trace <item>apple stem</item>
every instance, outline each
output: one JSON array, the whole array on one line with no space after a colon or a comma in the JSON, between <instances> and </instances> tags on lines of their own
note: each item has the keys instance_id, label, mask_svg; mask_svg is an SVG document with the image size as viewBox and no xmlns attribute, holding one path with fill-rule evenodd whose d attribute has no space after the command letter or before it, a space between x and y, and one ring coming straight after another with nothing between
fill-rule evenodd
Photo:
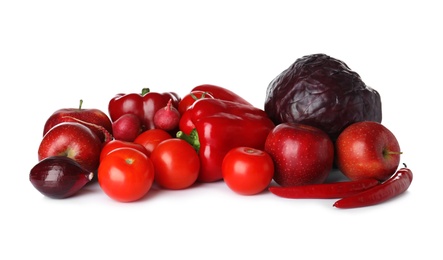
<instances>
[{"instance_id":1,"label":"apple stem","mask_svg":"<svg viewBox=\"0 0 443 260\"><path fill-rule=\"evenodd\" d=\"M83 101L84 100L80 99L79 106L79 110L83 109L82 108Z\"/></svg>"},{"instance_id":2,"label":"apple stem","mask_svg":"<svg viewBox=\"0 0 443 260\"><path fill-rule=\"evenodd\" d=\"M384 154L388 155L392 155L401 154L404 152L399 151L401 152L390 151L388 151Z\"/></svg>"},{"instance_id":3,"label":"apple stem","mask_svg":"<svg viewBox=\"0 0 443 260\"><path fill-rule=\"evenodd\" d=\"M107 129L102 126L95 124L87 122L71 116L62 116L65 118L69 118L78 122L85 125L94 127L95 128L99 130L104 134L105 138L104 143L106 143L112 140L113 138L113 137Z\"/></svg>"},{"instance_id":4,"label":"apple stem","mask_svg":"<svg viewBox=\"0 0 443 260\"><path fill-rule=\"evenodd\" d=\"M400 151L394 151L384 150L383 152L383 156L384 158L394 155L400 155L403 153Z\"/></svg>"}]
</instances>

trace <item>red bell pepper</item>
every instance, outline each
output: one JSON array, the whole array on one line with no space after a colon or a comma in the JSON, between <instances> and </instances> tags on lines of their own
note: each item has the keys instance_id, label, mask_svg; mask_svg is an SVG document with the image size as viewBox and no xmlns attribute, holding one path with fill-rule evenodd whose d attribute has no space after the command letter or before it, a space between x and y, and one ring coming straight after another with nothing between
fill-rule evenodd
<instances>
[{"instance_id":1,"label":"red bell pepper","mask_svg":"<svg viewBox=\"0 0 443 260\"><path fill-rule=\"evenodd\" d=\"M153 120L155 112L161 108L166 106L170 98L174 107L177 108L180 101L180 96L173 92L156 93L158 92L150 92L149 88L144 88L141 93L118 94L109 101L108 110L111 120L115 121L123 115L129 113L137 115L141 121L143 130L147 130L155 128Z\"/></svg>"},{"instance_id":2,"label":"red bell pepper","mask_svg":"<svg viewBox=\"0 0 443 260\"><path fill-rule=\"evenodd\" d=\"M181 120L186 120L187 129L181 129L177 133L177 137L185 140L192 144L199 154L201 165L198 181L203 182L210 182L217 181L222 179L222 162L225 155L232 149L240 146L244 146L263 150L266 138L270 131L274 128L274 124L263 110L252 106L235 102L218 99L199 99L182 116Z\"/></svg>"},{"instance_id":3,"label":"red bell pepper","mask_svg":"<svg viewBox=\"0 0 443 260\"><path fill-rule=\"evenodd\" d=\"M197 90L206 92L210 94L213 98L231 101L235 102L252 106L253 105L237 94L233 92L228 89L218 86L209 84L205 84L194 87L192 90L193 91Z\"/></svg>"}]
</instances>

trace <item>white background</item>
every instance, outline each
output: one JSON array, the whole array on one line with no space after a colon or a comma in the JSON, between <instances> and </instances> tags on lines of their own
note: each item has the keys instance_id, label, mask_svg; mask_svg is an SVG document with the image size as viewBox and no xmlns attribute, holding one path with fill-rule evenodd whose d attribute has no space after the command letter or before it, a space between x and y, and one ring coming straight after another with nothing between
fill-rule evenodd
<instances>
[{"instance_id":1,"label":"white background","mask_svg":"<svg viewBox=\"0 0 443 260\"><path fill-rule=\"evenodd\" d=\"M0 259L17 259L32 255L39 259L257 259L402 259L441 259L442 209L442 149L441 128L437 125L441 120L442 54L441 25L443 21L438 1L306 1L156 1L2 1L0 5L0 85L2 89L1 102L1 184ZM324 53L344 61L368 84L380 92L383 104L383 122L398 138L403 152L402 159L414 172L414 180L408 191L394 200L372 207L348 210L340 210L332 207L334 200L288 200L266 193L255 196L243 196L232 193L222 182L202 185L183 191L152 191L142 201L126 204L112 201L96 186L90 186L78 196L64 200L54 200L41 196L29 182L29 171L37 161L37 151L46 119L57 109L77 106L80 98L84 100L83 108L98 108L107 112L108 101L117 93L139 92L144 86L158 92L173 91L183 95L196 85L207 83L219 85L234 91L262 109L268 83L298 58L312 53Z\"/></svg>"}]
</instances>

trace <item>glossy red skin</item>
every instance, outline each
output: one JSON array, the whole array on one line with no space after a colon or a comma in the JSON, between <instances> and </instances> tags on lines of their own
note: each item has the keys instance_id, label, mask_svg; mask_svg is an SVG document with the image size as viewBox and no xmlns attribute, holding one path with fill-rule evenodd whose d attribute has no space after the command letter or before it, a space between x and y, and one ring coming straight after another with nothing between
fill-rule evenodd
<instances>
[{"instance_id":1,"label":"glossy red skin","mask_svg":"<svg viewBox=\"0 0 443 260\"><path fill-rule=\"evenodd\" d=\"M148 156L150 154L143 145L137 143L119 140L114 139L106 143L101 150L100 157L100 161L102 161L105 156L114 150L118 148L124 148L122 147L132 148L138 150L142 152Z\"/></svg>"},{"instance_id":2,"label":"glossy red skin","mask_svg":"<svg viewBox=\"0 0 443 260\"><path fill-rule=\"evenodd\" d=\"M179 103L178 110L181 115L183 115L188 108L193 105L194 102L199 99L206 98L213 98L213 96L207 92L200 90L196 90L192 91L183 97Z\"/></svg>"},{"instance_id":3,"label":"glossy red skin","mask_svg":"<svg viewBox=\"0 0 443 260\"><path fill-rule=\"evenodd\" d=\"M411 184L413 179L412 171L408 168L405 167L400 169L396 172L389 178L385 181L380 184L362 192L339 200L332 205L337 208L353 208L371 206L379 204L391 199L401 194L407 190Z\"/></svg>"},{"instance_id":4,"label":"glossy red skin","mask_svg":"<svg viewBox=\"0 0 443 260\"><path fill-rule=\"evenodd\" d=\"M131 202L136 201L144 197L150 189L154 180L154 167L152 161L143 153L132 148L117 148L111 152L102 160L98 169L98 178L99 184L103 191L111 198L117 201L124 202Z\"/></svg>"},{"instance_id":5,"label":"glossy red skin","mask_svg":"<svg viewBox=\"0 0 443 260\"><path fill-rule=\"evenodd\" d=\"M110 119L102 110L96 109L70 108L64 108L56 111L49 117L45 123L44 127L43 134L44 135L53 127L58 124L64 122L78 122L71 118L70 117L76 118L89 123L98 125L104 127L108 132L112 134L112 124ZM89 128L99 137L102 142L105 140L105 136L102 131L92 126L86 126Z\"/></svg>"},{"instance_id":6,"label":"glossy red skin","mask_svg":"<svg viewBox=\"0 0 443 260\"><path fill-rule=\"evenodd\" d=\"M356 181L347 181L328 183L306 185L294 186L283 187L279 186L273 186L269 187L269 191L278 196L286 198L319 198L323 199L340 198L347 197L363 191L373 187L380 183L378 180L370 178L371 179L364 179Z\"/></svg>"},{"instance_id":7,"label":"glossy red skin","mask_svg":"<svg viewBox=\"0 0 443 260\"><path fill-rule=\"evenodd\" d=\"M81 123L71 122L63 122L50 129L43 138L38 149L38 159L41 160L48 157L59 155L66 156L75 160L83 167L87 170L93 172L98 168L99 161L102 144L101 140L87 127Z\"/></svg>"},{"instance_id":8,"label":"glossy red skin","mask_svg":"<svg viewBox=\"0 0 443 260\"><path fill-rule=\"evenodd\" d=\"M268 187L272 180L274 172L274 168L273 161L269 154L261 150L245 147L238 147L230 150L225 156L222 163L222 168L223 180L230 189L235 192L242 195L254 195L263 191Z\"/></svg>"},{"instance_id":9,"label":"glossy red skin","mask_svg":"<svg viewBox=\"0 0 443 260\"><path fill-rule=\"evenodd\" d=\"M334 152L334 147L332 141L326 133L319 129L311 126L293 123L283 123L278 125L271 131L266 140L265 147L265 151L269 153L274 161L275 168L274 181L281 186L292 186L323 183L326 179L333 166Z\"/></svg>"},{"instance_id":10,"label":"glossy red skin","mask_svg":"<svg viewBox=\"0 0 443 260\"><path fill-rule=\"evenodd\" d=\"M353 180L368 178L374 178L383 181L390 177L397 170L400 160L400 147L398 141L391 131L380 123L372 121L362 121L351 125L343 130L337 139L335 144L336 156L335 160L337 166L344 175ZM384 154L388 150L396 153L394 154Z\"/></svg>"},{"instance_id":11,"label":"glossy red skin","mask_svg":"<svg viewBox=\"0 0 443 260\"><path fill-rule=\"evenodd\" d=\"M208 92L212 97L216 99L220 99L230 101L252 106L253 105L242 97L230 90L216 85L207 84L203 84L195 87L191 90L194 91L198 90L201 91Z\"/></svg>"},{"instance_id":12,"label":"glossy red skin","mask_svg":"<svg viewBox=\"0 0 443 260\"><path fill-rule=\"evenodd\" d=\"M189 134L195 127L195 122L201 119L213 116L224 112L228 116L233 117L248 118L252 118L257 117L257 121L261 121L266 123L266 126L274 126L274 124L271 125L270 120L265 112L262 110L253 106L243 104L231 101L216 99L201 99L194 102L193 106L188 109L181 117L179 124L180 131Z\"/></svg>"},{"instance_id":13,"label":"glossy red skin","mask_svg":"<svg viewBox=\"0 0 443 260\"><path fill-rule=\"evenodd\" d=\"M149 158L152 152L160 142L172 138L172 136L167 131L160 129L151 129L143 132L139 135L137 137L133 142L141 145L144 146L147 152Z\"/></svg>"},{"instance_id":14,"label":"glossy red skin","mask_svg":"<svg viewBox=\"0 0 443 260\"><path fill-rule=\"evenodd\" d=\"M155 112L161 108L165 107L170 99L171 99L174 107L177 108L180 101L180 97L176 93L172 92L156 93L158 92L149 92L143 95L136 93L122 94L118 94L109 101L108 108L109 114L112 121L116 120L124 114L128 113L137 115L141 121L143 130L154 129L155 127L154 122L154 118Z\"/></svg>"},{"instance_id":15,"label":"glossy red skin","mask_svg":"<svg viewBox=\"0 0 443 260\"><path fill-rule=\"evenodd\" d=\"M195 126L193 120L193 115L194 113L189 111L185 111L185 113L181 115L179 122L179 130L188 135L190 134L193 129L195 129Z\"/></svg>"},{"instance_id":16,"label":"glossy red skin","mask_svg":"<svg viewBox=\"0 0 443 260\"><path fill-rule=\"evenodd\" d=\"M245 146L262 150L268 133L274 128L274 125L263 110L248 105L217 99L203 99L195 102L193 106L186 111L184 115L188 114L191 121L198 134L200 143L199 154L201 163L201 167L198 181L203 182L214 182L222 179L222 161L227 152L233 148L241 146ZM179 129L186 133L190 129Z\"/></svg>"},{"instance_id":17,"label":"glossy red skin","mask_svg":"<svg viewBox=\"0 0 443 260\"><path fill-rule=\"evenodd\" d=\"M155 181L161 188L177 190L188 188L196 182L200 168L200 162L199 157L195 149L187 142L181 139L175 138L170 138L158 144L151 154L151 159L154 165L155 171Z\"/></svg>"}]
</instances>

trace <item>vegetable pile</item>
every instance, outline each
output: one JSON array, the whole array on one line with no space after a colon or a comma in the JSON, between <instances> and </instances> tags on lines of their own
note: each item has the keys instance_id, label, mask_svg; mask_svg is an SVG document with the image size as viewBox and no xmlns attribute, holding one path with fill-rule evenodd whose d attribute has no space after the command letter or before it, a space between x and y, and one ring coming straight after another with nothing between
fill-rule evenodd
<instances>
[{"instance_id":1,"label":"vegetable pile","mask_svg":"<svg viewBox=\"0 0 443 260\"><path fill-rule=\"evenodd\" d=\"M399 195L408 189L412 181L412 171L405 166L399 169L401 150L395 137L381 122L382 116L380 95L377 91L365 85L358 74L350 69L344 62L323 54L312 54L298 59L288 68L271 81L267 88L264 109L255 107L245 98L226 88L208 84L200 85L190 89L183 97L174 92L156 92L144 87L141 93L118 94L110 99L106 113L98 109L83 109L81 100L79 108L67 108L56 110L45 122L43 136L38 151L38 161L29 174L30 183L42 194L55 199L63 199L78 195L85 185L96 182L107 196L116 201L131 202L142 199L155 185L162 189L179 190L188 188L197 183L225 182L228 188L239 195L253 195L266 192L285 198L297 199L339 199L332 205L337 208L353 208L376 205ZM348 180L338 182L325 182L334 167L338 168ZM358 172L353 165L359 165Z\"/></svg>"}]
</instances>

